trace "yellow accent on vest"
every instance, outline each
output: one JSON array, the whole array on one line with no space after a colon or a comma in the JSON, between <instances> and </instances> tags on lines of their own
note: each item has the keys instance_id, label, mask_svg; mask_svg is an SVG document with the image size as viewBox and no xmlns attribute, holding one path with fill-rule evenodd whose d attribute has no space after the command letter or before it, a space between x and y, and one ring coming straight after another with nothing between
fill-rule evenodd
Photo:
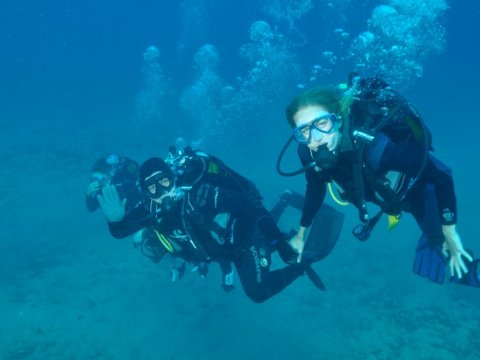
<instances>
[{"instance_id":1,"label":"yellow accent on vest","mask_svg":"<svg viewBox=\"0 0 480 360\"><path fill-rule=\"evenodd\" d=\"M415 139L418 143L421 143L426 135L423 130L422 126L416 121L412 118L408 116L405 120L405 122L410 128L411 129Z\"/></svg>"},{"instance_id":2,"label":"yellow accent on vest","mask_svg":"<svg viewBox=\"0 0 480 360\"><path fill-rule=\"evenodd\" d=\"M207 172L210 173L217 174L219 171L219 166L216 164L212 162L210 162L209 165Z\"/></svg>"},{"instance_id":3,"label":"yellow accent on vest","mask_svg":"<svg viewBox=\"0 0 480 360\"><path fill-rule=\"evenodd\" d=\"M387 229L390 230L396 227L398 224L400 220L400 215L388 215L388 224Z\"/></svg>"},{"instance_id":4,"label":"yellow accent on vest","mask_svg":"<svg viewBox=\"0 0 480 360\"><path fill-rule=\"evenodd\" d=\"M157 237L161 244L165 247L168 252L172 253L175 251L172 245L167 238L167 237L160 233L156 230L154 230L155 233Z\"/></svg>"},{"instance_id":5,"label":"yellow accent on vest","mask_svg":"<svg viewBox=\"0 0 480 360\"><path fill-rule=\"evenodd\" d=\"M342 201L341 199L337 198L337 197L334 193L332 187L332 183L330 182L328 182L327 185L330 195L334 201L334 202L338 204L338 205L345 206L349 205L349 202Z\"/></svg>"}]
</instances>

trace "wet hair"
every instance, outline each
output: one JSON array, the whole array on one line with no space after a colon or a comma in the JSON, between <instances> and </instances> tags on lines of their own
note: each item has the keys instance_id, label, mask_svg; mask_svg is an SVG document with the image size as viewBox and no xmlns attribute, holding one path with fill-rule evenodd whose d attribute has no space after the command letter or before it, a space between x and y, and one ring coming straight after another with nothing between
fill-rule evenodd
<instances>
[{"instance_id":1,"label":"wet hair","mask_svg":"<svg viewBox=\"0 0 480 360\"><path fill-rule=\"evenodd\" d=\"M96 172L108 175L110 174L110 169L111 171L112 166L108 164L105 158L100 158L102 159L98 159L93 165L91 169L92 174L93 173Z\"/></svg>"},{"instance_id":2,"label":"wet hair","mask_svg":"<svg viewBox=\"0 0 480 360\"><path fill-rule=\"evenodd\" d=\"M325 107L327 111L336 115L340 122L343 117L348 116L349 108L351 104L352 100L351 96L335 87L317 87L305 91L297 95L288 105L285 112L287 121L292 128L296 127L294 120L294 116L302 107L319 105Z\"/></svg>"}]
</instances>

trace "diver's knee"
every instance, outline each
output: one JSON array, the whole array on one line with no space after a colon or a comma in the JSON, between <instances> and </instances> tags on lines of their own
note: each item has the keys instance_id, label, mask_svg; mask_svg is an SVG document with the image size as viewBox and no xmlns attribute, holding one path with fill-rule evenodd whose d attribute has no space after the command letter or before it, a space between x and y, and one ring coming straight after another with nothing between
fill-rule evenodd
<instances>
[{"instance_id":1,"label":"diver's knee","mask_svg":"<svg viewBox=\"0 0 480 360\"><path fill-rule=\"evenodd\" d=\"M264 302L270 297L269 295L265 293L251 292L246 292L247 297L252 301L255 303L259 304Z\"/></svg>"},{"instance_id":2,"label":"diver's knee","mask_svg":"<svg viewBox=\"0 0 480 360\"><path fill-rule=\"evenodd\" d=\"M270 293L267 288L266 288L262 286L258 283L253 286L245 287L244 286L244 291L248 298L254 302L257 303L262 303L266 301L271 296Z\"/></svg>"}]
</instances>

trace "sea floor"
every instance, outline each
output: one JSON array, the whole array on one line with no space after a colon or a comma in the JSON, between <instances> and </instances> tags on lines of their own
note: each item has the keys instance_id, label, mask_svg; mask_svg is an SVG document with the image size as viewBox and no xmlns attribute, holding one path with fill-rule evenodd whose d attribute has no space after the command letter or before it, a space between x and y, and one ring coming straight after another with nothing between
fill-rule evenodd
<instances>
[{"instance_id":1,"label":"sea floor","mask_svg":"<svg viewBox=\"0 0 480 360\"><path fill-rule=\"evenodd\" d=\"M263 304L254 304L244 295L238 281L233 292L225 293L220 289L220 271L213 265L206 279L189 272L179 282L171 283L169 273L171 262L167 259L155 265L133 248L131 239L117 240L112 238L100 213L88 214L84 206L83 194L88 178L89 167L96 157L99 144L90 144L86 135L75 140L65 138L63 131L34 142L21 141L20 131L15 139L2 143L2 150L6 155L2 180L0 203L3 209L0 232L0 358L7 360L32 359L192 359L200 360L234 359L452 359L475 360L480 358L480 310L480 290L447 283L440 287L418 277L411 272L413 253L419 233L412 221L407 219L391 235L382 230L366 243L361 243L350 236L350 228L355 222L355 213L350 211L339 244L328 258L315 266L329 290L321 293L303 276L282 293ZM280 181L274 173L267 179L252 171L269 204L273 202L278 185L268 188L268 183ZM472 218L462 234L465 239L474 239ZM286 222L296 223L299 214L289 213Z\"/></svg>"}]
</instances>

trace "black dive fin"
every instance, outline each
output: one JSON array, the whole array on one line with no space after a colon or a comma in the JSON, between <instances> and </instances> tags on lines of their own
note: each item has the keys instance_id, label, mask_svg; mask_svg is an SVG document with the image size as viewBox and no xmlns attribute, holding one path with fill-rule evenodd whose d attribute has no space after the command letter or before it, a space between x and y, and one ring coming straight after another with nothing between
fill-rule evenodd
<instances>
[{"instance_id":1,"label":"black dive fin","mask_svg":"<svg viewBox=\"0 0 480 360\"><path fill-rule=\"evenodd\" d=\"M305 245L302 257L312 263L323 259L332 251L337 242L343 226L344 218L344 214L336 210L329 205L323 204L314 219L309 232Z\"/></svg>"},{"instance_id":2,"label":"black dive fin","mask_svg":"<svg viewBox=\"0 0 480 360\"><path fill-rule=\"evenodd\" d=\"M285 190L280 196L278 201L270 211L271 214L275 221L278 222L284 211L288 207L292 207L298 211L302 211L304 202L304 196L294 191L290 190Z\"/></svg>"},{"instance_id":3,"label":"black dive fin","mask_svg":"<svg viewBox=\"0 0 480 360\"><path fill-rule=\"evenodd\" d=\"M475 259L472 250L466 249L466 250L474 259L472 262L466 261L467 269L468 267L468 273L464 275L460 280L457 276L452 276L449 281L458 284L463 285L480 288L480 275L479 271L478 266L480 262L480 259Z\"/></svg>"},{"instance_id":4,"label":"black dive fin","mask_svg":"<svg viewBox=\"0 0 480 360\"><path fill-rule=\"evenodd\" d=\"M310 264L305 267L305 272L308 277L313 284L320 290L322 291L326 291L326 288L323 282L320 277L312 268Z\"/></svg>"}]
</instances>

